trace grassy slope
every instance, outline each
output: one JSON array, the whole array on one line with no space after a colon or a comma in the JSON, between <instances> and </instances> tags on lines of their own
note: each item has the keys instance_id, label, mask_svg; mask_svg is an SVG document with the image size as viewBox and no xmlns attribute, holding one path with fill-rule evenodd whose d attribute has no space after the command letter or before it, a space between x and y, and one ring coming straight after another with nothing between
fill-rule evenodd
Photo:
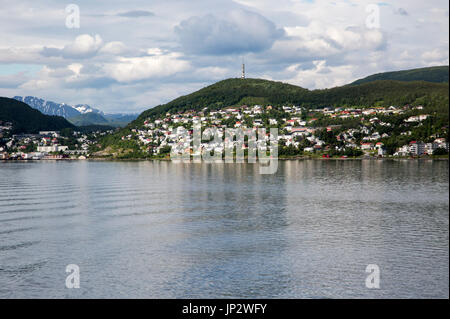
<instances>
[{"instance_id":1,"label":"grassy slope","mask_svg":"<svg viewBox=\"0 0 450 319\"><path fill-rule=\"evenodd\" d=\"M90 126L94 125L98 126L100 125L112 127L123 127L125 126L136 118L136 116L130 115L119 116L107 115L103 115L96 113L91 112L91 113L80 114L80 115L74 117L68 118L68 121L77 126Z\"/></svg>"},{"instance_id":2,"label":"grassy slope","mask_svg":"<svg viewBox=\"0 0 450 319\"><path fill-rule=\"evenodd\" d=\"M104 118L101 114L91 112L89 113L81 114L74 117L69 118L68 121L78 126L95 125L105 125L109 124L108 120Z\"/></svg>"}]
</instances>

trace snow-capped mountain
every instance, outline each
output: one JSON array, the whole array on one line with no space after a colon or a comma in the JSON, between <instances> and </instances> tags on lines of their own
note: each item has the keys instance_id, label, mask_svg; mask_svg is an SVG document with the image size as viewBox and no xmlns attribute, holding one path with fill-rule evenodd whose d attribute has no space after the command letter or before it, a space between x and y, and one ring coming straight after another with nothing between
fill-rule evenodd
<instances>
[{"instance_id":1,"label":"snow-capped mountain","mask_svg":"<svg viewBox=\"0 0 450 319\"><path fill-rule=\"evenodd\" d=\"M30 96L23 97L19 96L15 96L14 99L23 102L27 104L31 107L38 110L42 113L48 115L54 115L61 116L65 118L69 118L80 114L82 113L71 106L64 103L56 103L51 101L47 101L36 97Z\"/></svg>"},{"instance_id":2,"label":"snow-capped mountain","mask_svg":"<svg viewBox=\"0 0 450 319\"><path fill-rule=\"evenodd\" d=\"M98 113L103 115L104 113L101 111L97 109L93 108L88 105L84 104L79 104L72 107L74 108L79 112L82 114L91 113Z\"/></svg>"},{"instance_id":3,"label":"snow-capped mountain","mask_svg":"<svg viewBox=\"0 0 450 319\"><path fill-rule=\"evenodd\" d=\"M70 118L81 114L92 113L97 113L103 115L103 112L90 106L86 104L80 104L73 106L63 103L58 103L51 101L46 101L46 100L31 96L21 97L23 96L15 96L14 99L25 103L29 105L29 106L38 110L42 113L48 115L53 115L62 116L66 118Z\"/></svg>"},{"instance_id":4,"label":"snow-capped mountain","mask_svg":"<svg viewBox=\"0 0 450 319\"><path fill-rule=\"evenodd\" d=\"M67 119L77 125L89 125L93 124L117 126L124 126L138 117L138 114L128 114L124 113L106 114L100 110L92 107L86 104L80 104L73 106L63 103L57 103L31 96L21 97L23 96L15 96L12 98L27 104L31 107L38 110L43 114L61 116Z\"/></svg>"}]
</instances>

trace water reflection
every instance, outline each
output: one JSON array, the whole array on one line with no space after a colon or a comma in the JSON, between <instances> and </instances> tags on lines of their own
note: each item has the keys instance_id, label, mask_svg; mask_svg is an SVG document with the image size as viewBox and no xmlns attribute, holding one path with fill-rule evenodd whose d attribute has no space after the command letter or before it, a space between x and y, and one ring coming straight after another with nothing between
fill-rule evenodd
<instances>
[{"instance_id":1,"label":"water reflection","mask_svg":"<svg viewBox=\"0 0 450 319\"><path fill-rule=\"evenodd\" d=\"M269 176L260 175L258 165L224 164L205 165L195 164L193 168L188 164L179 164L177 168L183 177L183 183L179 186L188 185L184 191L173 193L180 194L184 198L174 200L183 206L183 227L181 232L185 238L171 248L179 258L183 258L186 268L179 276L167 283L167 288L176 290L175 297L201 297L214 298L218 293L227 297L266 297L269 286L272 296L284 295L290 280L289 265L281 261L280 256L287 244L282 230L286 227L284 175Z\"/></svg>"},{"instance_id":2,"label":"water reflection","mask_svg":"<svg viewBox=\"0 0 450 319\"><path fill-rule=\"evenodd\" d=\"M448 163L439 161L403 161L302 160L281 162L275 175L260 175L258 164L176 164L169 162L37 162L0 164L0 297L69 297L212 298L216 297L257 298L433 297L448 298ZM79 264L82 274L81 289L74 291L65 288L65 266L71 263ZM365 287L365 266L370 263L379 264L382 273L381 290L370 290Z\"/></svg>"}]
</instances>

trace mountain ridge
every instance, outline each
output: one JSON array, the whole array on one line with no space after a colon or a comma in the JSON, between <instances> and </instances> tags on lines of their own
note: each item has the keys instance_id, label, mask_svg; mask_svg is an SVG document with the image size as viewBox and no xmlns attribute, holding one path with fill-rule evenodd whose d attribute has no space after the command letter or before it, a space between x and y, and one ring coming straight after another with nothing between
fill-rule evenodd
<instances>
[{"instance_id":1,"label":"mountain ridge","mask_svg":"<svg viewBox=\"0 0 450 319\"><path fill-rule=\"evenodd\" d=\"M412 91L417 90L423 95L426 86L430 92L431 87L437 90L448 85L448 78L449 66L428 67L378 73L342 86L324 89L309 90L292 84L269 80L248 78L244 79L236 78L227 79L220 81L189 94L177 98L167 103L150 108L140 114L136 121L142 122L144 117L152 116L160 111L164 112L172 108L179 108L183 109L193 107L196 102L206 108L209 101L217 107L221 104L237 105L244 98L248 98L244 102L266 102L274 104L279 103L303 103L310 106L325 106L329 103L343 105L347 103L357 103L356 99L351 97L353 91L366 96L371 94L372 98L361 101L367 103L377 101L376 94L381 95L387 91L395 89L403 91L407 88ZM412 99L405 96L403 100L390 97L391 103L398 102L412 103ZM210 101L206 97L212 90L218 95L216 101ZM261 88L267 91L282 90L284 94L278 94L274 92L262 92ZM225 87L219 88L222 84L229 84L233 89L228 91ZM341 95L345 97L339 101L334 100L336 95ZM242 92L249 85L253 87L248 93ZM371 93L366 89L374 89L375 93ZM236 94L240 94L240 98L236 99ZM241 94L235 91L241 89ZM391 84L395 88L389 88Z\"/></svg>"},{"instance_id":2,"label":"mountain ridge","mask_svg":"<svg viewBox=\"0 0 450 319\"><path fill-rule=\"evenodd\" d=\"M59 103L33 96L15 96L12 98L27 104L31 107L38 110L42 113L46 115L53 115L62 116L66 118L76 116L81 114L92 113L104 114L103 112L86 104L78 104L74 106L64 103Z\"/></svg>"},{"instance_id":3,"label":"mountain ridge","mask_svg":"<svg viewBox=\"0 0 450 319\"><path fill-rule=\"evenodd\" d=\"M371 82L378 80L386 80L409 81L422 81L438 83L449 83L449 66L435 66L431 67L418 68L405 70L383 72L370 75L364 78L354 81L348 85L353 85L366 83Z\"/></svg>"},{"instance_id":4,"label":"mountain ridge","mask_svg":"<svg viewBox=\"0 0 450 319\"><path fill-rule=\"evenodd\" d=\"M424 99L442 97L448 101L448 83L437 83L422 81L403 81L381 80L354 85L346 85L327 89L309 90L301 87L286 83L261 79L250 79L231 78L217 82L192 93L179 97L167 103L148 109L140 114L136 120L132 122L127 126L141 125L145 120L169 112L182 112L190 110L198 111L202 108L217 109L222 107L235 106L242 104L253 104L278 105L287 104L319 108L330 106L365 105L387 104L392 105L409 104Z\"/></svg>"},{"instance_id":5,"label":"mountain ridge","mask_svg":"<svg viewBox=\"0 0 450 319\"><path fill-rule=\"evenodd\" d=\"M75 125L79 126L94 125L110 125L116 127L123 127L133 120L137 118L138 114L118 113L106 113L96 108L94 108L86 104L78 104L73 106L65 103L58 103L33 96L14 96L13 99L26 103L31 107L38 110L45 115L51 115L62 116Z\"/></svg>"}]
</instances>

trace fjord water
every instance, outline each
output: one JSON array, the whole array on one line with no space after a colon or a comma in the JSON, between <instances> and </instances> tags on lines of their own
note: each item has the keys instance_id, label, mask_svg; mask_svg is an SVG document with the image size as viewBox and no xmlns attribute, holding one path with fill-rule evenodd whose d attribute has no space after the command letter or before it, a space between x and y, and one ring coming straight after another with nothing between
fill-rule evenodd
<instances>
[{"instance_id":1,"label":"fjord water","mask_svg":"<svg viewBox=\"0 0 450 319\"><path fill-rule=\"evenodd\" d=\"M386 160L339 161L301 160L280 162L275 175L259 175L258 164L177 164L169 162L104 162L80 161L0 162L0 298L317 298L449 298L449 181L448 161ZM381 274L380 289L368 289L365 284L367 264L378 264ZM80 268L80 289L65 288L67 264L77 264Z\"/></svg>"}]
</instances>

